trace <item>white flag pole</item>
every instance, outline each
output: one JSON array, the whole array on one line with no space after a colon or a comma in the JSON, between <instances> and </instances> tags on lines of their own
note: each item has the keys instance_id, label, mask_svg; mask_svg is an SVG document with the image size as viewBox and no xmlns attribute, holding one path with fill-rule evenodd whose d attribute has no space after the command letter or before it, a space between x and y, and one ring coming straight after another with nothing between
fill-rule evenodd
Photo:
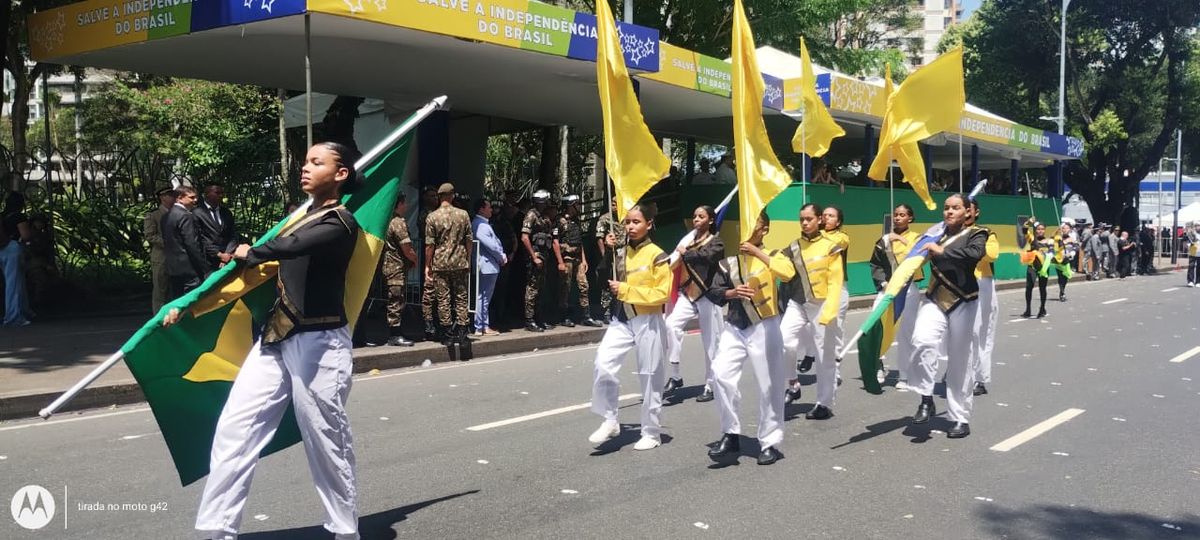
<instances>
[{"instance_id":1,"label":"white flag pole","mask_svg":"<svg viewBox=\"0 0 1200 540\"><path fill-rule=\"evenodd\" d=\"M421 121L437 110L442 110L446 108L448 98L444 95L432 100L417 111L391 133L367 152L355 163L356 169L363 169L404 136L414 129ZM47 419L56 412L107 371L124 358L123 352L118 351L112 355L57 398L49 405L38 412L40 417ZM303 211L303 207L296 212Z\"/></svg>"}]
</instances>

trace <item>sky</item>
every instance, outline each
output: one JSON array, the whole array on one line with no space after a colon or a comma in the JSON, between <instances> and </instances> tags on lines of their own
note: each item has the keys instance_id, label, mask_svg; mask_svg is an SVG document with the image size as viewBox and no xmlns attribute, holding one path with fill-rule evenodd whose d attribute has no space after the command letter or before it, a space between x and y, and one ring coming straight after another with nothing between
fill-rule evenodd
<instances>
[{"instance_id":1,"label":"sky","mask_svg":"<svg viewBox=\"0 0 1200 540\"><path fill-rule=\"evenodd\" d=\"M963 15L964 19L970 16L972 12L978 8L983 0L964 0L961 2L964 7L964 11Z\"/></svg>"}]
</instances>

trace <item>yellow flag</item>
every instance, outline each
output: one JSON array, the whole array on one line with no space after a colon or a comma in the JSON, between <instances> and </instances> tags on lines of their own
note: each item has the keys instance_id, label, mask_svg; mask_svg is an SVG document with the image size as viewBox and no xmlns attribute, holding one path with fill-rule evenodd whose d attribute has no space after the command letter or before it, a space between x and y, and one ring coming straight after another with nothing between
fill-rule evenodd
<instances>
[{"instance_id":1,"label":"yellow flag","mask_svg":"<svg viewBox=\"0 0 1200 540\"><path fill-rule=\"evenodd\" d=\"M868 172L869 178L886 181L888 169L893 158L899 163L906 183L910 184L929 210L937 207L929 193L924 163L919 151L918 142L944 131L955 130L965 104L965 94L962 63L962 48L958 47L915 72L893 91L889 66L885 80L885 91L887 106L881 129L878 152Z\"/></svg>"},{"instance_id":2,"label":"yellow flag","mask_svg":"<svg viewBox=\"0 0 1200 540\"><path fill-rule=\"evenodd\" d=\"M771 146L763 118L762 104L765 85L757 64L754 40L740 0L736 0L733 22L732 67L732 98L736 170L738 187L740 236L744 239L750 237L759 214L773 198L783 191L791 182L791 177L778 160Z\"/></svg>"},{"instance_id":3,"label":"yellow flag","mask_svg":"<svg viewBox=\"0 0 1200 540\"><path fill-rule=\"evenodd\" d=\"M841 126L836 123L816 91L816 78L805 42L801 37L801 96L803 119L792 138L792 147L794 152L807 154L812 157L821 157L827 153L833 139L844 136L845 132Z\"/></svg>"},{"instance_id":4,"label":"yellow flag","mask_svg":"<svg viewBox=\"0 0 1200 540\"><path fill-rule=\"evenodd\" d=\"M623 219L626 212L657 182L669 174L670 163L646 125L626 67L614 20L607 0L596 0L597 44L596 64L600 103L602 108L605 151L605 167L614 184L618 219Z\"/></svg>"}]
</instances>

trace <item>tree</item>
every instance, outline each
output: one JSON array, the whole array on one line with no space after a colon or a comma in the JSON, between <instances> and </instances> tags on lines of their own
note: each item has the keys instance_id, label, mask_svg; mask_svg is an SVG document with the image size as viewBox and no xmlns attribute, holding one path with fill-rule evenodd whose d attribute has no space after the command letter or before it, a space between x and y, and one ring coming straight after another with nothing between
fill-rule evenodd
<instances>
[{"instance_id":1,"label":"tree","mask_svg":"<svg viewBox=\"0 0 1200 540\"><path fill-rule=\"evenodd\" d=\"M1067 132L1085 140L1085 159L1069 164L1065 183L1089 204L1095 220L1114 223L1127 217L1139 183L1156 166L1177 127L1196 124L1184 116L1185 107L1192 110L1200 78L1192 75L1187 62L1198 53L1193 27L1200 23L1200 3L1187 0L1140 1L1136 0L1112 0L1105 2L1076 2L1068 13L1067 96ZM1024 124L1052 127L1038 118L1057 114L1058 56L1047 52L1059 49L1059 10L1041 0L986 1L962 31L968 99L978 105Z\"/></svg>"},{"instance_id":2,"label":"tree","mask_svg":"<svg viewBox=\"0 0 1200 540\"><path fill-rule=\"evenodd\" d=\"M804 36L816 61L852 75L872 75L882 73L884 64L889 63L897 73L903 73L904 52L892 46L901 44L909 53L923 48L923 42L898 43L894 35L908 33L921 27L921 17L912 9L921 2L910 0L745 0L745 7L758 45L769 45L782 50L798 53L800 36ZM727 0L664 0L660 9L635 9L634 23L659 29L664 41L718 58L728 57L731 45L732 21L732 3Z\"/></svg>"},{"instance_id":3,"label":"tree","mask_svg":"<svg viewBox=\"0 0 1200 540\"><path fill-rule=\"evenodd\" d=\"M0 68L9 71L13 78L11 118L12 151L15 157L13 164L14 168L10 188L16 188L25 166L29 112L28 101L34 86L40 77L46 74L54 74L61 70L61 66L40 62L33 62L29 59L28 32L26 26L27 17L37 10L42 10L70 3L70 0L47 0L31 1L5 0L4 8L0 8L0 21L7 30L3 53L0 57Z\"/></svg>"},{"instance_id":4,"label":"tree","mask_svg":"<svg viewBox=\"0 0 1200 540\"><path fill-rule=\"evenodd\" d=\"M275 161L277 146L262 143L277 138L276 126L279 103L272 91L256 87L185 79L154 79L149 84L137 76L118 79L82 104L83 138L86 146L93 149L121 149L144 148L176 162L176 171L199 178L220 170L234 171L240 164Z\"/></svg>"}]
</instances>

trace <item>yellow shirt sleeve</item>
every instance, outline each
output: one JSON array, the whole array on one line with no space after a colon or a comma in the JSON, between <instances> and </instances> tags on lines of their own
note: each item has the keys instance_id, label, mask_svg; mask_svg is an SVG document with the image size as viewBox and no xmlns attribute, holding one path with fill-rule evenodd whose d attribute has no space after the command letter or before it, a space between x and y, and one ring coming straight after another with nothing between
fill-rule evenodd
<instances>
[{"instance_id":1,"label":"yellow shirt sleeve","mask_svg":"<svg viewBox=\"0 0 1200 540\"><path fill-rule=\"evenodd\" d=\"M988 234L986 245L985 254L982 262L992 262L998 259L1000 252L1000 246L997 237L994 233Z\"/></svg>"},{"instance_id":2,"label":"yellow shirt sleeve","mask_svg":"<svg viewBox=\"0 0 1200 540\"><path fill-rule=\"evenodd\" d=\"M828 273L828 279L826 297L818 321L819 324L826 325L833 321L837 316L840 305L840 296L845 277L843 273L843 268L842 259L846 256L844 251L835 255L829 264Z\"/></svg>"},{"instance_id":3,"label":"yellow shirt sleeve","mask_svg":"<svg viewBox=\"0 0 1200 540\"><path fill-rule=\"evenodd\" d=\"M795 277L796 273L795 266L791 260L781 252L776 252L769 256L770 261L769 268L773 275L778 279L784 282L788 282Z\"/></svg>"},{"instance_id":4,"label":"yellow shirt sleeve","mask_svg":"<svg viewBox=\"0 0 1200 540\"><path fill-rule=\"evenodd\" d=\"M669 299L672 276L669 264L665 261L658 264L652 264L652 268L646 271L651 273L651 285L631 286L628 281L620 283L617 296L619 300L628 304L642 306L652 306L665 305Z\"/></svg>"}]
</instances>

